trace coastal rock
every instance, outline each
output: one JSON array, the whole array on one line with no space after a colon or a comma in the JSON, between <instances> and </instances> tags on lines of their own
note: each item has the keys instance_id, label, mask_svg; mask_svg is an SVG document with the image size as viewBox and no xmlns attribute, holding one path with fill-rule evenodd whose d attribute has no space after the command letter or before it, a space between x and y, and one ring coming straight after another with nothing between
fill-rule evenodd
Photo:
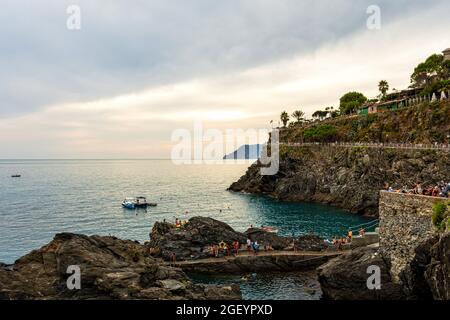
<instances>
[{"instance_id":1,"label":"coastal rock","mask_svg":"<svg viewBox=\"0 0 450 320\"><path fill-rule=\"evenodd\" d=\"M244 274L264 272L288 272L313 270L324 263L340 254L337 252L324 254L318 253L314 255L308 254L303 255L299 252L285 252L282 254L266 254L261 251L258 255L248 254L239 255L238 257L231 256L224 258L214 258L196 261L190 261L190 263L182 262L175 265L190 273L216 275L219 274Z\"/></svg>"},{"instance_id":2,"label":"coastal rock","mask_svg":"<svg viewBox=\"0 0 450 320\"><path fill-rule=\"evenodd\" d=\"M179 269L163 265L160 260L151 257L146 247L135 242L127 240L121 240L114 237L89 236L66 233L56 235L50 243L18 259L12 266L0 267L0 299L178 299L208 299L220 297L222 299L240 299L240 288L236 286L226 289L216 286L198 285L192 284L187 276ZM69 290L66 281L71 274L67 274L68 266L79 266L81 273L81 289Z\"/></svg>"},{"instance_id":3,"label":"coastal rock","mask_svg":"<svg viewBox=\"0 0 450 320\"><path fill-rule=\"evenodd\" d=\"M247 238L258 242L262 248L266 245L271 245L275 250L292 249L292 243L293 241L291 237L281 237L276 234L264 231L258 228L250 228L245 233L238 232L225 223L208 217L193 217L186 223L178 228L173 224L165 222L156 222L153 227L150 236L149 247L157 249L155 256L161 257L165 260L170 260L171 254L175 253L177 261L186 260L193 260L205 258L209 258L211 254L208 249L211 245L218 244L223 241L229 245L236 240L242 245L246 243ZM295 242L298 249L306 251L321 251L327 247L324 243L323 239L313 235L306 235L297 238Z\"/></svg>"},{"instance_id":4,"label":"coastal rock","mask_svg":"<svg viewBox=\"0 0 450 320\"><path fill-rule=\"evenodd\" d=\"M324 299L341 300L392 300L405 299L405 296L400 285L392 283L389 272L389 267L376 248L372 247L362 247L342 255L329 261L318 268L318 277L322 290ZM367 286L367 280L370 275L367 272L368 267L373 265L378 266L381 272L381 290L369 290Z\"/></svg>"},{"instance_id":5,"label":"coastal rock","mask_svg":"<svg viewBox=\"0 0 450 320\"><path fill-rule=\"evenodd\" d=\"M413 187L417 181L421 181L424 186L433 185L442 180L446 181L450 178L448 168L450 164L450 158L446 152L434 150L404 150L357 147L352 148L325 146L291 147L282 146L281 150L279 172L271 176L264 176L260 175L261 163L257 162L249 167L246 174L228 188L232 191L259 194L265 194L282 201L307 201L324 203L343 208L354 213L370 216L378 216L378 210L379 190L383 189L386 183L397 189L406 186Z\"/></svg>"},{"instance_id":6,"label":"coastal rock","mask_svg":"<svg viewBox=\"0 0 450 320\"><path fill-rule=\"evenodd\" d=\"M171 253L175 253L177 260L193 259L208 258L210 254L207 248L213 244L217 244L223 241L230 244L236 240L241 243L245 243L246 239L245 235L236 231L225 223L211 218L203 217L193 217L185 224L181 228L176 228L175 225L165 222L156 222L153 227L150 236L149 247L158 248L158 256L160 256L165 260L170 260Z\"/></svg>"},{"instance_id":7,"label":"coastal rock","mask_svg":"<svg viewBox=\"0 0 450 320\"><path fill-rule=\"evenodd\" d=\"M270 244L275 250L282 250L288 247L292 244L292 240L289 238L279 236L273 233L267 232L262 230L258 228L249 228L245 233L246 237L250 238L252 241L256 241L262 246Z\"/></svg>"},{"instance_id":8,"label":"coastal rock","mask_svg":"<svg viewBox=\"0 0 450 320\"><path fill-rule=\"evenodd\" d=\"M450 300L450 233L446 233L440 237L439 241L434 244L430 251L430 262L427 267L425 273L425 278L431 290L433 298L437 300Z\"/></svg>"}]
</instances>

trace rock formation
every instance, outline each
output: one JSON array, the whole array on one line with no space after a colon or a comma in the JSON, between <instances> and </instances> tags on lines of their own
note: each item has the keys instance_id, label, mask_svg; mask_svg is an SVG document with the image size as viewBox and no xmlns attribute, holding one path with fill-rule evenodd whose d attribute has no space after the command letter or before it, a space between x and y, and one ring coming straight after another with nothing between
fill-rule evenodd
<instances>
[{"instance_id":1,"label":"rock formation","mask_svg":"<svg viewBox=\"0 0 450 320\"><path fill-rule=\"evenodd\" d=\"M359 248L329 261L318 268L319 278L324 298L336 300L364 300L379 299L388 300L392 299L427 300L433 299L438 300L450 300L450 232L438 236L434 236L417 244L414 257L403 270L400 275L400 281L395 281L391 276L391 264L388 258L378 248L368 247ZM381 273L381 290L368 290L366 283L368 277L367 268L370 264L380 267Z\"/></svg>"},{"instance_id":2,"label":"rock formation","mask_svg":"<svg viewBox=\"0 0 450 320\"><path fill-rule=\"evenodd\" d=\"M198 285L192 284L187 276L179 269L163 265L160 260L151 257L148 252L148 248L133 241L121 240L114 237L88 236L64 233L56 235L50 243L18 259L12 266L0 266L0 299L176 299L240 299L240 288L234 285L230 286ZM81 290L69 290L66 283L69 276L66 269L72 265L80 266L81 275Z\"/></svg>"},{"instance_id":3,"label":"rock formation","mask_svg":"<svg viewBox=\"0 0 450 320\"><path fill-rule=\"evenodd\" d=\"M430 251L430 262L427 266L425 273L425 278L430 288L433 298L437 300L450 300L450 233L446 233L440 237L439 241L434 244Z\"/></svg>"},{"instance_id":4,"label":"rock formation","mask_svg":"<svg viewBox=\"0 0 450 320\"><path fill-rule=\"evenodd\" d=\"M237 232L227 224L211 218L201 217L193 217L186 224L177 229L173 224L165 222L156 222L150 234L150 240L149 247L158 248L159 254L164 260L169 260L172 253L175 253L177 260L206 258L211 256L207 248L213 244L217 244L223 241L230 244L235 240L245 244L246 236L242 233Z\"/></svg>"},{"instance_id":5,"label":"rock formation","mask_svg":"<svg viewBox=\"0 0 450 320\"><path fill-rule=\"evenodd\" d=\"M156 222L150 234L150 241L148 246L157 249L157 256L161 257L165 260L170 260L171 254L175 253L177 260L191 260L212 257L208 249L212 245L217 244L223 241L229 245L235 240L239 241L241 245L246 243L247 238L250 237L252 241L256 241L262 246L270 244L276 250L289 249L292 245L293 240L289 237L282 237L272 233L266 232L257 228L250 228L244 233L238 232L225 223L211 218L203 217L193 217L185 224L178 229L173 224L165 222ZM307 235L296 238L295 244L300 250L315 251L319 251L326 248L323 239L313 235Z\"/></svg>"},{"instance_id":6,"label":"rock formation","mask_svg":"<svg viewBox=\"0 0 450 320\"><path fill-rule=\"evenodd\" d=\"M448 168L450 164L450 158L447 152L431 150L402 150L355 147L351 148L311 146L307 147L290 147L282 146L279 172L272 176L261 176L260 172L261 164L258 162L249 167L245 175L230 186L229 190L233 191L260 194L266 194L281 201L308 201L324 203L343 208L351 212L371 216L378 216L378 210L379 190L383 189L386 183L395 188L400 188L404 186L413 187L418 180L424 185L434 184L442 180L446 181L450 179Z\"/></svg>"},{"instance_id":7,"label":"rock formation","mask_svg":"<svg viewBox=\"0 0 450 320\"><path fill-rule=\"evenodd\" d=\"M392 283L389 272L389 267L378 252L377 248L367 247L362 247L354 250L331 260L318 268L319 280L322 290L324 299L341 300L397 300L405 298L401 286L396 284ZM367 285L367 279L371 275L367 273L367 268L372 265L379 266L381 273L381 290L370 290Z\"/></svg>"}]
</instances>

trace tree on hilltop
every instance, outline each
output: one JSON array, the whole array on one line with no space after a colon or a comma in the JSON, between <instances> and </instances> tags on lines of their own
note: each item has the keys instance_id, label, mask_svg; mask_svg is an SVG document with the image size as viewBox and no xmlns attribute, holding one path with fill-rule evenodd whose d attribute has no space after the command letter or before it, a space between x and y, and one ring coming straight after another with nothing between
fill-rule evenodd
<instances>
[{"instance_id":1,"label":"tree on hilltop","mask_svg":"<svg viewBox=\"0 0 450 320\"><path fill-rule=\"evenodd\" d=\"M445 61L443 54L433 54L427 58L424 62L420 63L414 70L413 74L411 76L411 87L415 88L419 88L425 86L429 86L436 82L441 81L450 80L450 61Z\"/></svg>"},{"instance_id":2,"label":"tree on hilltop","mask_svg":"<svg viewBox=\"0 0 450 320\"><path fill-rule=\"evenodd\" d=\"M355 113L361 105L363 105L367 100L367 99L362 93L356 92L349 92L340 98L340 105L339 109L341 114L348 114Z\"/></svg>"}]
</instances>

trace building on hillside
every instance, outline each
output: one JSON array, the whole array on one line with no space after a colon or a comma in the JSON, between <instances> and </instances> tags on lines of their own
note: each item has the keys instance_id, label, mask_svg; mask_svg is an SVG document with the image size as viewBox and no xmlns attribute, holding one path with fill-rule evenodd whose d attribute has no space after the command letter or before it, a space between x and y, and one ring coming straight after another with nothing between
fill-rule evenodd
<instances>
[{"instance_id":1,"label":"building on hillside","mask_svg":"<svg viewBox=\"0 0 450 320\"><path fill-rule=\"evenodd\" d=\"M411 98L417 96L424 88L411 88L400 91L396 91L392 93L386 95L382 101L370 102L362 105L358 111L358 114L362 115L366 115L390 110L396 110L402 107L406 107L406 101Z\"/></svg>"},{"instance_id":2,"label":"building on hillside","mask_svg":"<svg viewBox=\"0 0 450 320\"><path fill-rule=\"evenodd\" d=\"M446 60L450 60L450 48L445 49L444 52L443 50L444 60L448 61Z\"/></svg>"}]
</instances>

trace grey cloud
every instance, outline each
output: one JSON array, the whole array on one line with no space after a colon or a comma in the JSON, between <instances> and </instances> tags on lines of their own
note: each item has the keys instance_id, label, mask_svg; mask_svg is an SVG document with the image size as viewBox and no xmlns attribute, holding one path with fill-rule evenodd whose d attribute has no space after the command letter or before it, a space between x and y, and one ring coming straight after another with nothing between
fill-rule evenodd
<instances>
[{"instance_id":1,"label":"grey cloud","mask_svg":"<svg viewBox=\"0 0 450 320\"><path fill-rule=\"evenodd\" d=\"M151 86L226 73L271 62L299 53L312 51L325 43L338 40L365 27L366 16L365 11L368 5L377 4L382 8L383 23L388 23L403 15L443 2L438 0L425 2L408 0L352 1L337 0L321 1L278 0L176 1L105 1L97 2L85 0L43 1L8 0L1 3L0 18L2 25L0 32L0 118L35 111L44 106L62 102L82 101L135 91ZM69 4L78 4L82 11L82 30L69 32L66 28L66 9Z\"/></svg>"}]
</instances>

